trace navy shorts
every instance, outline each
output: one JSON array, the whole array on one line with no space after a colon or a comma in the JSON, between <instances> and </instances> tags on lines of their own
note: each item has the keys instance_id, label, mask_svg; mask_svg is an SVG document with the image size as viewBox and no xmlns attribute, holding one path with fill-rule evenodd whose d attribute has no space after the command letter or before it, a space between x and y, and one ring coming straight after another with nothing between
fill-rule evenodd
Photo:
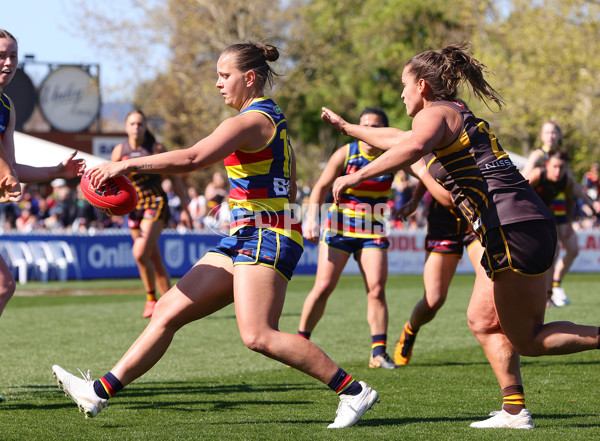
<instances>
[{"instance_id":1,"label":"navy shorts","mask_svg":"<svg viewBox=\"0 0 600 441\"><path fill-rule=\"evenodd\" d=\"M552 267L556 251L557 237L556 227L553 220L535 220L506 225L488 230L482 240L485 250L481 262L488 276L493 280L496 273L509 270L528 275L538 275L542 274Z\"/></svg>"},{"instance_id":2,"label":"navy shorts","mask_svg":"<svg viewBox=\"0 0 600 441\"><path fill-rule=\"evenodd\" d=\"M303 252L303 246L292 239L269 229L248 226L242 228L232 235L223 238L215 249L209 251L230 257L234 265L245 264L266 266L274 269L288 281L292 278L293 272Z\"/></svg>"},{"instance_id":3,"label":"navy shorts","mask_svg":"<svg viewBox=\"0 0 600 441\"><path fill-rule=\"evenodd\" d=\"M366 248L373 248L387 250L390 245L389 241L386 237L366 238L349 237L339 234L332 233L331 231L323 231L321 241L331 247L349 254L357 253Z\"/></svg>"}]
</instances>

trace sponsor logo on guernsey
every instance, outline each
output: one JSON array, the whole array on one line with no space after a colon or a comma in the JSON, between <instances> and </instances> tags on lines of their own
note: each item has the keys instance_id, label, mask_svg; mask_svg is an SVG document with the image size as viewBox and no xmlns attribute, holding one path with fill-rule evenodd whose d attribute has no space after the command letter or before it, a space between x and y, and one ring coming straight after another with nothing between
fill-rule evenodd
<instances>
[{"instance_id":1,"label":"sponsor logo on guernsey","mask_svg":"<svg viewBox=\"0 0 600 441\"><path fill-rule=\"evenodd\" d=\"M273 108L274 112L279 115L279 114L283 113L282 112L279 106L277 105L276 104Z\"/></svg>"},{"instance_id":2,"label":"sponsor logo on guernsey","mask_svg":"<svg viewBox=\"0 0 600 441\"><path fill-rule=\"evenodd\" d=\"M489 170L490 169L492 169L500 167L508 167L514 165L511 159L507 158L502 158L504 159L499 159L490 163L485 164L485 168Z\"/></svg>"}]
</instances>

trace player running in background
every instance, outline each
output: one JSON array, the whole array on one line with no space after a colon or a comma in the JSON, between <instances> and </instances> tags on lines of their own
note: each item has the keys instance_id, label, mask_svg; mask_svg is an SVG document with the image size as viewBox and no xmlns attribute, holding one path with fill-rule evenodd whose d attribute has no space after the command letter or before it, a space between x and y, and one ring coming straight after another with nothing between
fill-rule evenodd
<instances>
[{"instance_id":1,"label":"player running in background","mask_svg":"<svg viewBox=\"0 0 600 441\"><path fill-rule=\"evenodd\" d=\"M286 120L278 105L263 93L266 85L271 85L274 74L269 64L279 58L279 52L274 46L255 43L231 45L222 52L217 63L217 87L226 104L240 113L236 116L226 119L208 136L189 148L145 157L104 164L90 171L91 183L96 187L112 177L134 171L154 173L179 173L204 168L224 160L230 182L231 234L222 239L216 248L206 254L158 301L150 323L117 364L99 380L81 379L54 365L53 372L61 386L88 416L94 416L106 406L109 398L153 367L163 356L177 331L186 324L207 316L234 302L240 336L248 348L300 370L327 385L340 396L340 400L335 421L327 427L338 428L352 426L378 399L378 393L363 382L358 382L329 358L323 351L311 342L297 335L279 331L278 325L284 304L287 286L303 250L301 227L289 205L295 201L296 189L295 155L289 141Z\"/></svg>"},{"instance_id":2,"label":"player running in background","mask_svg":"<svg viewBox=\"0 0 600 441\"><path fill-rule=\"evenodd\" d=\"M308 339L324 313L327 301L337 284L350 255L358 262L367 292L367 318L371 335L371 351L369 367L391 369L399 367L390 359L386 351L388 322L389 313L385 296L385 288L388 272L387 250L389 246L384 219L394 177L393 172L376 178L346 191L338 205L331 204L323 223L320 240L321 209L324 205L327 193L337 177L355 172L375 159L382 151L360 141L354 141L339 148L331 157L321 175L313 187L309 197L309 210L305 228L304 237L314 243L319 243L318 265L314 285L305 300L300 320L298 334ZM367 108L359 115L359 124L374 127L389 127L388 116L379 108Z\"/></svg>"},{"instance_id":3,"label":"player running in background","mask_svg":"<svg viewBox=\"0 0 600 441\"><path fill-rule=\"evenodd\" d=\"M572 217L574 211L575 201L574 189L575 183L569 172L569 158L566 153L555 150L551 150L547 152L547 157L544 166L535 168L529 172L528 177L530 183L547 206L552 209L558 196L560 194L565 206L564 219L554 214L558 229L560 225L572 225L573 220ZM548 295L547 306L564 306L564 303L555 304L555 288L551 272L548 273ZM591 200L588 195L584 193L579 196L596 214L600 209L600 202ZM573 233L573 240L577 246L576 235Z\"/></svg>"},{"instance_id":4,"label":"player running in background","mask_svg":"<svg viewBox=\"0 0 600 441\"><path fill-rule=\"evenodd\" d=\"M565 192L559 192L549 206L553 213L557 228L559 240L566 252L561 256L557 255L551 275L552 293L549 305L563 307L571 302L561 285L562 281L579 253L577 238L571 224L573 205L567 206ZM561 128L556 121L549 120L543 123L540 131L541 147L532 151L521 171L522 175L528 179L530 174L534 169L544 166L548 158L548 153L552 150L562 151L563 134ZM568 173L572 175L570 169Z\"/></svg>"},{"instance_id":5,"label":"player running in background","mask_svg":"<svg viewBox=\"0 0 600 441\"><path fill-rule=\"evenodd\" d=\"M427 217L427 234L425 240L426 259L423 271L424 289L424 296L413 308L409 321L405 323L394 352L394 362L398 365L405 365L409 363L417 334L420 328L431 321L445 302L449 287L465 248L475 270L481 269L480 261L483 254L483 247L471 229L469 224L457 210L456 206L452 200L449 193L440 186L427 171L426 161L420 160L410 167L419 178L419 182L410 200L398 210L397 216L405 220L413 213L427 190L432 194ZM428 155L427 160L433 159L433 155Z\"/></svg>"},{"instance_id":6,"label":"player running in background","mask_svg":"<svg viewBox=\"0 0 600 441\"><path fill-rule=\"evenodd\" d=\"M168 199L161 185L161 175L139 172L127 174L138 194L138 204L135 210L128 216L128 225L133 241L132 250L146 293L146 301L142 316L146 318L151 317L157 301L156 288L163 295L169 290L171 286L169 273L164 264L159 245L159 238L169 219ZM116 162L128 159L146 157L167 151L163 145L157 142L147 126L147 118L141 110L134 110L128 114L126 118L125 127L128 139L114 148L111 155L111 160ZM188 228L192 229L191 218L186 205L187 195L185 186L180 176L176 175L169 175L175 192L182 202L181 222Z\"/></svg>"}]
</instances>

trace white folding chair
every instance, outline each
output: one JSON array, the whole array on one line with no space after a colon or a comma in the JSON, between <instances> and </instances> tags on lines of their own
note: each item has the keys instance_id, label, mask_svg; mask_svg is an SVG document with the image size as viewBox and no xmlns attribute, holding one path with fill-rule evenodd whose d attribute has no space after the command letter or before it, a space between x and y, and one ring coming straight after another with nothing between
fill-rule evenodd
<instances>
[{"instance_id":1,"label":"white folding chair","mask_svg":"<svg viewBox=\"0 0 600 441\"><path fill-rule=\"evenodd\" d=\"M10 266L15 278L18 278L19 283L24 284L28 282L29 275L33 267L33 258L31 252L25 242L17 241L11 241L7 240L2 242L10 261Z\"/></svg>"},{"instance_id":2,"label":"white folding chair","mask_svg":"<svg viewBox=\"0 0 600 441\"><path fill-rule=\"evenodd\" d=\"M49 245L42 241L34 240L36 241L28 241L27 244L31 251L36 272L39 274L41 281L45 282L50 279L57 278L57 269L54 255ZM66 280L65 276L64 280Z\"/></svg>"},{"instance_id":3,"label":"white folding chair","mask_svg":"<svg viewBox=\"0 0 600 441\"><path fill-rule=\"evenodd\" d=\"M68 273L68 268L73 266L77 280L82 280L81 270L76 253L74 252L69 243L63 240L53 240L48 242L48 244L52 250L55 257L56 265L62 280L63 275L65 280Z\"/></svg>"}]
</instances>

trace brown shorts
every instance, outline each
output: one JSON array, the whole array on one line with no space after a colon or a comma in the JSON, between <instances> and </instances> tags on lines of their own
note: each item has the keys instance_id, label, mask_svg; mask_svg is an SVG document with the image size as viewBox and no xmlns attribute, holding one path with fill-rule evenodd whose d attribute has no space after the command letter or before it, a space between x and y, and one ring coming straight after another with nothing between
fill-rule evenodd
<instances>
[{"instance_id":1,"label":"brown shorts","mask_svg":"<svg viewBox=\"0 0 600 441\"><path fill-rule=\"evenodd\" d=\"M476 235L470 231L469 233L458 235L441 238L436 238L434 236L427 235L425 239L425 249L427 253L429 253L462 256L464 248L469 246L473 241L478 240Z\"/></svg>"},{"instance_id":2,"label":"brown shorts","mask_svg":"<svg viewBox=\"0 0 600 441\"><path fill-rule=\"evenodd\" d=\"M129 215L128 223L128 227L132 230L136 230L140 228L140 224L142 220L162 221L164 227L166 227L170 218L170 214L168 206L165 204L160 204L156 207L149 208L143 209L136 209L131 213Z\"/></svg>"},{"instance_id":3,"label":"brown shorts","mask_svg":"<svg viewBox=\"0 0 600 441\"><path fill-rule=\"evenodd\" d=\"M493 280L496 273L509 270L528 275L538 275L544 273L552 266L556 250L557 238L556 226L552 220L535 220L506 225L496 228L487 231L483 238L483 243L485 250L481 263L489 277Z\"/></svg>"}]
</instances>

